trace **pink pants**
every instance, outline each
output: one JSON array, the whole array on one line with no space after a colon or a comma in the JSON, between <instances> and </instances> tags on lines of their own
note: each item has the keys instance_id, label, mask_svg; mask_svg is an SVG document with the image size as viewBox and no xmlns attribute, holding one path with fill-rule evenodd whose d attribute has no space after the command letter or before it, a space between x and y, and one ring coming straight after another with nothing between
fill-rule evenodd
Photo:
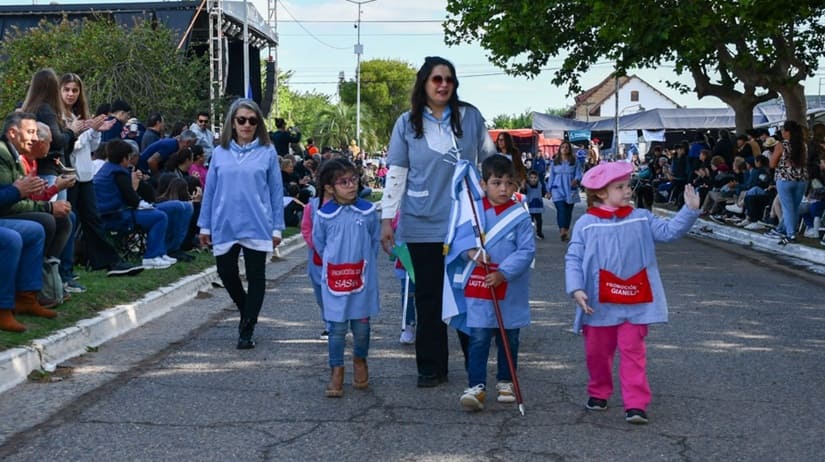
<instances>
[{"instance_id":1,"label":"pink pants","mask_svg":"<svg viewBox=\"0 0 825 462\"><path fill-rule=\"evenodd\" d=\"M648 325L636 325L626 322L620 325L603 327L584 326L583 331L585 340L586 362L589 374L587 390L590 397L608 400L613 392L612 368L615 351L618 345L620 357L619 372L622 396L625 410L630 409L646 410L651 400L651 393L646 374L646 350L644 339L648 332Z\"/></svg>"}]
</instances>

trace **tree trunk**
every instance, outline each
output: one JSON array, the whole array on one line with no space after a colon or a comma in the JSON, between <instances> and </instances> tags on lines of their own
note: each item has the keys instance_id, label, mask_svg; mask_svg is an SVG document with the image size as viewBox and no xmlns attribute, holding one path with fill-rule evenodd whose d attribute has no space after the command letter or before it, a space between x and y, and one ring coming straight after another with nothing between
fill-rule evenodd
<instances>
[{"instance_id":1,"label":"tree trunk","mask_svg":"<svg viewBox=\"0 0 825 462\"><path fill-rule=\"evenodd\" d=\"M786 120L792 120L797 122L804 126L807 124L807 102L805 97L804 88L801 84L796 83L776 88L776 91L782 96L785 106Z\"/></svg>"},{"instance_id":2,"label":"tree trunk","mask_svg":"<svg viewBox=\"0 0 825 462\"><path fill-rule=\"evenodd\" d=\"M735 115L735 132L737 135L744 134L753 129L753 111L757 103L749 98L740 97L733 101L726 101L734 111Z\"/></svg>"}]
</instances>

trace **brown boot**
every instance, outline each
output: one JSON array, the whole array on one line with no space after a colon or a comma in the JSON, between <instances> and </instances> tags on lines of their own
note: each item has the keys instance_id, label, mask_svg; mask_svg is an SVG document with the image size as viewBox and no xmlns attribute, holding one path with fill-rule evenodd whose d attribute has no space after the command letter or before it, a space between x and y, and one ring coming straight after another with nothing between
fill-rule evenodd
<instances>
[{"instance_id":1,"label":"brown boot","mask_svg":"<svg viewBox=\"0 0 825 462\"><path fill-rule=\"evenodd\" d=\"M325 397L343 397L344 368L342 365L337 367L333 367L331 371L330 381L326 388L325 393Z\"/></svg>"},{"instance_id":2,"label":"brown boot","mask_svg":"<svg viewBox=\"0 0 825 462\"><path fill-rule=\"evenodd\" d=\"M36 292L31 291L27 292L17 292L15 296L15 302L14 313L47 318L53 318L57 317L57 312L43 307L38 301Z\"/></svg>"},{"instance_id":3,"label":"brown boot","mask_svg":"<svg viewBox=\"0 0 825 462\"><path fill-rule=\"evenodd\" d=\"M0 330L4 331L15 332L23 332L27 329L23 324L19 323L15 318L12 310L8 309L0 309Z\"/></svg>"},{"instance_id":4,"label":"brown boot","mask_svg":"<svg viewBox=\"0 0 825 462\"><path fill-rule=\"evenodd\" d=\"M353 357L353 387L357 389L364 389L368 387L369 383L369 379L368 368L366 358Z\"/></svg>"}]
</instances>

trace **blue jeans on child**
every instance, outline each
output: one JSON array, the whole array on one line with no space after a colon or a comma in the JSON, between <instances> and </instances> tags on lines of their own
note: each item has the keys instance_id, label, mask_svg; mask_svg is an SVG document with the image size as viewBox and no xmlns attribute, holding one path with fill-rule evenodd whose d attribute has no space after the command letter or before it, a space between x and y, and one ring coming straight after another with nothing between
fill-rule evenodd
<instances>
[{"instance_id":1,"label":"blue jeans on child","mask_svg":"<svg viewBox=\"0 0 825 462\"><path fill-rule=\"evenodd\" d=\"M497 367L498 371L496 377L498 381L512 381L503 343L498 328L470 328L470 335L468 353L468 376L469 388L482 383L486 386L487 365L491 340L494 336L497 348ZM517 367L517 362L519 339L519 329L505 329L514 365Z\"/></svg>"},{"instance_id":2,"label":"blue jeans on child","mask_svg":"<svg viewBox=\"0 0 825 462\"><path fill-rule=\"evenodd\" d=\"M346 343L346 334L349 328L353 333L353 357L366 358L368 354L370 338L370 318L363 319L346 321L342 322L334 322L328 321L329 329L328 345L329 355L329 363L330 367L338 367L344 365L344 351Z\"/></svg>"}]
</instances>

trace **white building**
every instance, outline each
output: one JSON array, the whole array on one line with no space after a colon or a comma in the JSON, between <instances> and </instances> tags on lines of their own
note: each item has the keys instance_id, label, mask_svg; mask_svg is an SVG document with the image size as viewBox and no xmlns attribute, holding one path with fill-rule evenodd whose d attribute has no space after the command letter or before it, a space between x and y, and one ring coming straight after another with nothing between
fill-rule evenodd
<instances>
[{"instance_id":1,"label":"white building","mask_svg":"<svg viewBox=\"0 0 825 462\"><path fill-rule=\"evenodd\" d=\"M677 103L636 75L618 77L618 110L620 116L649 109L670 108L680 108ZM612 75L598 84L575 97L575 104L570 113L576 120L587 121L594 121L614 117L616 109L616 82Z\"/></svg>"}]
</instances>

